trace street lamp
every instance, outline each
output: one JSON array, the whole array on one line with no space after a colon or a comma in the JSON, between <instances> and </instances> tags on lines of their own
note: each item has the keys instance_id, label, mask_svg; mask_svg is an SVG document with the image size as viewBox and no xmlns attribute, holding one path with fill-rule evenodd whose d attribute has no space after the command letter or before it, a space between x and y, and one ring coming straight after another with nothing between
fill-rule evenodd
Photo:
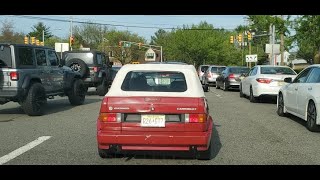
<instances>
[{"instance_id":1,"label":"street lamp","mask_svg":"<svg viewBox=\"0 0 320 180\"><path fill-rule=\"evenodd\" d=\"M42 40L44 46L44 39L45 41L44 36L45 38L44 34L45 30L42 30L42 38L43 42ZM55 30L63 30L60 28L55 28L57 29L52 29Z\"/></svg>"}]
</instances>

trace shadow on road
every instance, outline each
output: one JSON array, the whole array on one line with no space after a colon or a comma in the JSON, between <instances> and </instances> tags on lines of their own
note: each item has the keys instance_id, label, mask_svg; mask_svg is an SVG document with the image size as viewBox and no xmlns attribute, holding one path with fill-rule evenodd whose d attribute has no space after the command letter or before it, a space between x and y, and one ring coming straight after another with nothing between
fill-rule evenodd
<instances>
[{"instance_id":1,"label":"shadow on road","mask_svg":"<svg viewBox=\"0 0 320 180\"><path fill-rule=\"evenodd\" d=\"M121 158L126 157L126 161L129 161L134 158L137 159L195 159L195 157L194 153L190 152L186 152L166 151L130 151L128 152L124 152L121 154L117 154L113 157L116 158ZM212 161L217 156L222 146L220 139L219 134L216 127L218 127L221 125L214 125L213 130L213 142L214 146L213 153L213 157Z\"/></svg>"},{"instance_id":2,"label":"shadow on road","mask_svg":"<svg viewBox=\"0 0 320 180\"><path fill-rule=\"evenodd\" d=\"M73 108L78 106L72 106L69 102L68 98L63 98L65 99L49 100L48 101L48 102L44 109L44 115L54 114L55 113L65 111ZM17 102L17 105L17 106L12 108L2 109L1 108L0 113L1 115L10 114L25 114L21 106L20 107ZM86 97L84 104L89 104L102 101L100 100L102 99L95 99Z\"/></svg>"}]
</instances>

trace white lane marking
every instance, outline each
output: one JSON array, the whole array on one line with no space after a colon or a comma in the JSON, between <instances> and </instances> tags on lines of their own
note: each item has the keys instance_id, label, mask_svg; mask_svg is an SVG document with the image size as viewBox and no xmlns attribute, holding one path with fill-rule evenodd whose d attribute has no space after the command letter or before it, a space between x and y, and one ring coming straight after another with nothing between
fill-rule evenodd
<instances>
[{"instance_id":1,"label":"white lane marking","mask_svg":"<svg viewBox=\"0 0 320 180\"><path fill-rule=\"evenodd\" d=\"M213 90L209 90L217 96L217 97L222 98L222 96L214 91Z\"/></svg>"},{"instance_id":2,"label":"white lane marking","mask_svg":"<svg viewBox=\"0 0 320 180\"><path fill-rule=\"evenodd\" d=\"M1 157L0 160L0 165L2 165L7 162L26 152L31 149L47 140L52 137L50 136L43 136L27 144L26 145L19 148L6 155Z\"/></svg>"}]
</instances>

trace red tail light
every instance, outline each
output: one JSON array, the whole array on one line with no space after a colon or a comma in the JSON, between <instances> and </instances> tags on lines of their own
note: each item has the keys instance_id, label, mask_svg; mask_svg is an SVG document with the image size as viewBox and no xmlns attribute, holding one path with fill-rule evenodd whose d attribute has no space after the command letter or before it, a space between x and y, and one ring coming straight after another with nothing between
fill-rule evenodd
<instances>
[{"instance_id":1,"label":"red tail light","mask_svg":"<svg viewBox=\"0 0 320 180\"><path fill-rule=\"evenodd\" d=\"M234 74L229 74L228 78L230 79L234 79L235 78Z\"/></svg>"},{"instance_id":2,"label":"red tail light","mask_svg":"<svg viewBox=\"0 0 320 180\"><path fill-rule=\"evenodd\" d=\"M256 81L260 83L264 83L269 84L272 80L273 79L263 78L257 78Z\"/></svg>"},{"instance_id":3,"label":"red tail light","mask_svg":"<svg viewBox=\"0 0 320 180\"><path fill-rule=\"evenodd\" d=\"M121 122L121 113L100 113L99 116L99 120L103 122Z\"/></svg>"},{"instance_id":4,"label":"red tail light","mask_svg":"<svg viewBox=\"0 0 320 180\"><path fill-rule=\"evenodd\" d=\"M202 123L206 121L206 114L185 114L185 122L194 123Z\"/></svg>"},{"instance_id":5,"label":"red tail light","mask_svg":"<svg viewBox=\"0 0 320 180\"><path fill-rule=\"evenodd\" d=\"M16 81L19 80L19 73L17 72L10 72L10 78L12 81Z\"/></svg>"},{"instance_id":6,"label":"red tail light","mask_svg":"<svg viewBox=\"0 0 320 180\"><path fill-rule=\"evenodd\" d=\"M99 70L99 67L93 67L93 71L96 72L100 71Z\"/></svg>"}]
</instances>

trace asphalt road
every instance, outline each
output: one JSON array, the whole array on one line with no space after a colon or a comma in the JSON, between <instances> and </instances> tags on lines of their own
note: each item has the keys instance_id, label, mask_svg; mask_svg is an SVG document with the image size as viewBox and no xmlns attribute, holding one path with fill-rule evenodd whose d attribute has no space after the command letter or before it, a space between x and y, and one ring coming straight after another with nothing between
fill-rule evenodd
<instances>
[{"instance_id":1,"label":"asphalt road","mask_svg":"<svg viewBox=\"0 0 320 180\"><path fill-rule=\"evenodd\" d=\"M149 154L130 155L109 159L102 159L98 156L96 138L96 121L102 97L91 95L87 96L85 104L81 106L71 106L66 98L57 98L49 101L44 116L32 117L25 115L17 103L10 103L0 106L0 164L9 165L89 165L93 164L104 165L209 165L246 165L274 164L278 165L287 164L320 164L320 133L309 132L305 127L305 121L295 117L279 117L276 113L276 103L268 100L261 103L250 103L248 99L240 98L238 91L229 91L225 92L211 87L210 92L206 93L210 108L210 113L215 121L214 130L215 158L209 161L202 161L190 158L184 155L180 157L174 154L162 156L153 153ZM24 151L20 147L33 147ZM40 144L34 145L36 140Z\"/></svg>"}]
</instances>

